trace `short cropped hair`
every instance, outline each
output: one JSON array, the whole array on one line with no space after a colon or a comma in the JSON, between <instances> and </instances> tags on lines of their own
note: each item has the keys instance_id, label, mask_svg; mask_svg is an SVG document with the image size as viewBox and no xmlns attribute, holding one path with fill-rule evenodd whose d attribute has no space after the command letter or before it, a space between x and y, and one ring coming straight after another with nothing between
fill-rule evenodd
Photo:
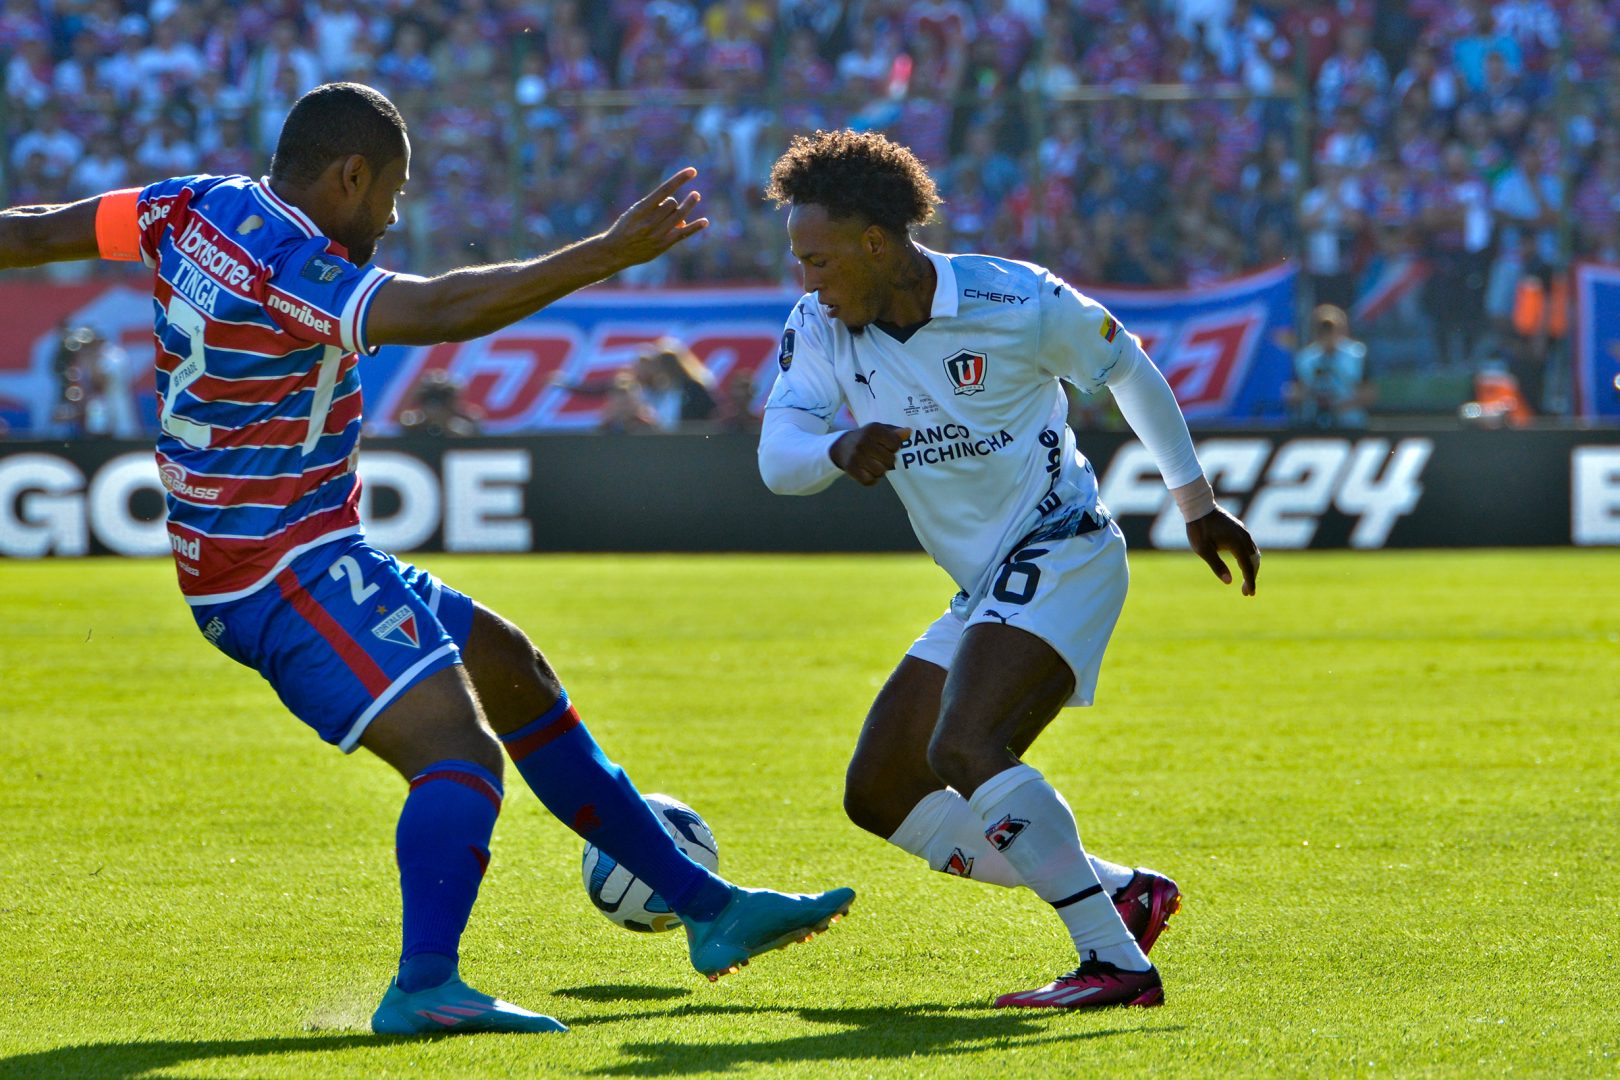
<instances>
[{"instance_id":1,"label":"short cropped hair","mask_svg":"<svg viewBox=\"0 0 1620 1080\"><path fill-rule=\"evenodd\" d=\"M404 152L406 125L396 106L385 96L371 87L346 81L318 86L297 99L284 122L270 166L270 177L299 187L314 183L333 161L355 154L363 156L375 171L382 169Z\"/></svg>"},{"instance_id":2,"label":"short cropped hair","mask_svg":"<svg viewBox=\"0 0 1620 1080\"><path fill-rule=\"evenodd\" d=\"M788 149L774 165L765 195L779 206L815 204L824 207L832 218L861 217L899 236L908 235L911 226L928 224L941 200L926 169L909 148L892 142L879 132L859 132L844 130L795 136Z\"/></svg>"}]
</instances>

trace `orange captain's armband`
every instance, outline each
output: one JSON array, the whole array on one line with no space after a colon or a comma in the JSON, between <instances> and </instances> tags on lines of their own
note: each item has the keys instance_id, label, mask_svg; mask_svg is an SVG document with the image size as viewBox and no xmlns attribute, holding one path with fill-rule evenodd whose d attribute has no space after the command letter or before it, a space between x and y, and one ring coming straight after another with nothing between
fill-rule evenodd
<instances>
[{"instance_id":1,"label":"orange captain's armband","mask_svg":"<svg viewBox=\"0 0 1620 1080\"><path fill-rule=\"evenodd\" d=\"M138 217L139 188L131 188L105 193L100 197L97 208L95 228L99 254L102 259L116 261L139 261L141 257Z\"/></svg>"}]
</instances>

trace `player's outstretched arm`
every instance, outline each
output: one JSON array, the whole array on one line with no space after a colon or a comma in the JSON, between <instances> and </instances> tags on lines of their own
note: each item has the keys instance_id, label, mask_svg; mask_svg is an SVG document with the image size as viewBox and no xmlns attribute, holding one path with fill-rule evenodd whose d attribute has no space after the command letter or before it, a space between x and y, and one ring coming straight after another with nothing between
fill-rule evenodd
<instances>
[{"instance_id":1,"label":"player's outstretched arm","mask_svg":"<svg viewBox=\"0 0 1620 1080\"><path fill-rule=\"evenodd\" d=\"M677 200L676 193L696 176L696 169L686 168L674 174L624 212L608 230L537 259L523 262L468 268L429 278L400 275L380 288L370 310L366 338L373 345L393 344L416 345L474 339L513 323L571 293L634 265L649 261L709 225L708 219L687 220L702 197L696 190Z\"/></svg>"},{"instance_id":2,"label":"player's outstretched arm","mask_svg":"<svg viewBox=\"0 0 1620 1080\"><path fill-rule=\"evenodd\" d=\"M96 224L100 195L71 204L23 206L0 211L0 269L14 269L38 266L54 262L94 258L99 255Z\"/></svg>"}]
</instances>

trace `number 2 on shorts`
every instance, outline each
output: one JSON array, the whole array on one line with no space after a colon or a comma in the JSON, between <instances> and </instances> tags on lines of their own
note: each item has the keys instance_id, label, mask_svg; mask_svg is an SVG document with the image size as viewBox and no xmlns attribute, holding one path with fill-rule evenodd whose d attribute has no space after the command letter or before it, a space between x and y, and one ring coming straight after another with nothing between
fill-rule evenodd
<instances>
[{"instance_id":1,"label":"number 2 on shorts","mask_svg":"<svg viewBox=\"0 0 1620 1080\"><path fill-rule=\"evenodd\" d=\"M364 583L360 566L355 558L346 555L335 561L328 571L328 576L335 581L347 579L352 599L356 606L364 604L366 600L378 591L380 586L374 583L369 585Z\"/></svg>"}]
</instances>

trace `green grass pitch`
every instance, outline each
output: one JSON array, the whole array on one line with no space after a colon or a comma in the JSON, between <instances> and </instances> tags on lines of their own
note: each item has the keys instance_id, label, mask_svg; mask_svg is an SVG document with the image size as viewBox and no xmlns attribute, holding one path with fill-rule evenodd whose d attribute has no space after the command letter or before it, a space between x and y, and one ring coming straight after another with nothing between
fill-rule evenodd
<instances>
[{"instance_id":1,"label":"green grass pitch","mask_svg":"<svg viewBox=\"0 0 1620 1080\"><path fill-rule=\"evenodd\" d=\"M1268 555L1258 598L1246 602L1187 555L1137 555L1131 598L1109 654L1096 709L1065 713L1030 756L1071 799L1090 850L1173 874L1188 899L1154 953L1167 983L1166 1008L1062 1015L992 1011L993 994L1042 982L1072 964L1059 924L1031 895L941 877L843 821L839 793L847 753L868 701L916 632L941 609L951 588L923 557L429 557L423 563L521 623L552 657L600 740L647 791L667 791L700 809L720 837L723 870L740 882L803 889L849 883L861 893L851 918L811 944L775 954L712 986L689 970L680 938L621 932L589 907L578 879L579 845L512 776L490 869L463 952L472 984L570 1022L570 1035L388 1041L364 1031L395 958L398 910L390 844L403 784L372 758L343 759L284 712L264 682L207 647L189 621L164 561L0 564L0 1077L663 1076L767 1074L877 1076L1613 1075L1620 1066L1620 803L1620 552Z\"/></svg>"}]
</instances>

